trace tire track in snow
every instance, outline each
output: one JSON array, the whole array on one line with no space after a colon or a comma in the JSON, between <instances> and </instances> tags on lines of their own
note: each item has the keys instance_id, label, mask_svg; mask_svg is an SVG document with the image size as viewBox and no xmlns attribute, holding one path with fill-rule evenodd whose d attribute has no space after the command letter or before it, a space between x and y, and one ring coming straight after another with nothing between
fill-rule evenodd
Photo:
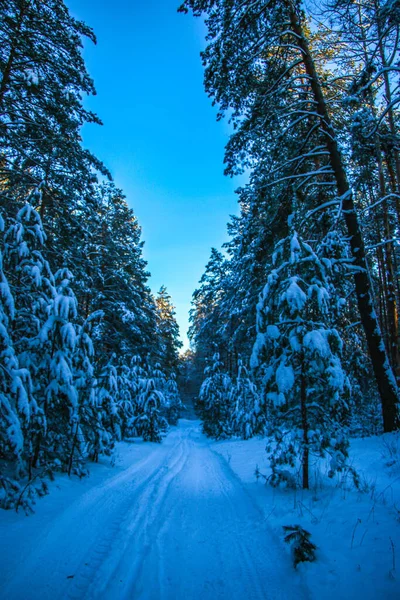
<instances>
[{"instance_id":1,"label":"tire track in snow","mask_svg":"<svg viewBox=\"0 0 400 600\"><path fill-rule=\"evenodd\" d=\"M127 533L130 538L139 526L158 481L168 471L168 467L176 454L182 455L182 433L175 444L153 471L142 479L140 475L149 461L144 460L137 469L128 469L129 473L113 478L112 484L106 487L101 505L102 509L106 509L105 519L109 519L112 512L116 513L110 524L106 520L106 531L92 543L89 551L86 555L78 573L74 578L72 587L68 592L68 597L72 600L87 598L96 598L101 591L102 584L99 579L102 572L107 580L111 577L110 572L113 568L112 563L124 552L124 548L127 543ZM111 504L116 492L120 492L121 500L116 508ZM130 478L134 474L139 474L138 483ZM122 490L118 484L120 480L124 484ZM111 492L111 498L107 498L107 492ZM130 479L128 490L125 484ZM97 507L91 507L93 511Z\"/></svg>"},{"instance_id":2,"label":"tire track in snow","mask_svg":"<svg viewBox=\"0 0 400 600\"><path fill-rule=\"evenodd\" d=\"M171 516L177 509L175 501L166 513L164 520L155 537L154 544L157 563L157 567L156 571L157 575L157 580L158 596L159 600L163 600L165 596L165 585L166 577L165 562L163 559L163 550L161 542L164 535L171 523ZM198 426L188 429L187 444L187 453L184 465L176 475L174 481L179 478L179 476L184 470L190 459L191 450L192 450L195 444L193 438L198 439ZM167 492L168 492L172 484L169 484ZM165 493L165 498L168 496ZM164 505L166 504L164 500Z\"/></svg>"},{"instance_id":3,"label":"tire track in snow","mask_svg":"<svg viewBox=\"0 0 400 600\"><path fill-rule=\"evenodd\" d=\"M227 598L233 590L234 598L240 597L235 592L235 583L246 590L246 598L257 600L265 600L266 594L252 566L249 554L235 539L237 532L231 528L237 523L243 523L226 493L221 478L222 473L219 463L203 439L191 443L190 451L185 465L189 462L187 470L181 469L176 476L177 489L162 525L154 539L148 572L158 573L157 593L152 586L147 589L149 595L142 598L157 598L158 600L188 597ZM197 563L196 544L204 545L201 552L210 559L211 572L203 571L199 573ZM180 581L171 558L174 554L174 543L178 543L178 554L185 559L182 568L185 582ZM241 556L237 562L230 560L232 552L235 558ZM181 551L188 541L187 553ZM140 595L134 594L130 597L141 599ZM197 504L201 512L192 509ZM194 586L187 585L191 578ZM193 586L199 591L194 594ZM232 483L225 480L224 485ZM169 516L173 511L172 521ZM196 579L200 574L201 580ZM157 568L150 569L157 564ZM232 585L232 576L235 581Z\"/></svg>"},{"instance_id":4,"label":"tire track in snow","mask_svg":"<svg viewBox=\"0 0 400 600\"><path fill-rule=\"evenodd\" d=\"M237 599L265 600L307 597L298 578L293 572L293 578L286 575L293 569L289 559L280 546L277 536L266 527L264 514L251 497L248 491L219 454L212 451L205 437L201 436L191 444L188 461L184 469L176 477L176 490L166 502L171 517L166 518L155 539L147 568L148 574L147 600L201 599L214 600ZM157 589L151 580L157 571L159 578ZM158 568L152 569L158 562ZM140 595L132 598L141 599Z\"/></svg>"},{"instance_id":5,"label":"tire track in snow","mask_svg":"<svg viewBox=\"0 0 400 600\"><path fill-rule=\"evenodd\" d=\"M110 546L126 511L131 508L132 494L135 490L146 486L148 481L158 474L159 468L168 464L182 442L183 432L178 429L173 431L163 445L148 446L149 454L118 473L103 479L100 483L86 491L58 513L56 519L48 519L37 533L33 544L34 554L26 555L27 561L20 565L17 577L8 580L1 590L7 600L27 600L26 590L29 590L29 600L54 600L58 598L84 598L83 593L79 589L85 590L90 586L94 571L101 563ZM101 524L105 527L102 533Z\"/></svg>"},{"instance_id":6,"label":"tire track in snow","mask_svg":"<svg viewBox=\"0 0 400 600\"><path fill-rule=\"evenodd\" d=\"M122 600L266 600L306 597L296 575L288 576L292 568L275 533L266 527L263 513L253 500L248 490L220 454L216 453L201 433L199 423L181 422L179 428L173 430L162 445L148 446L149 455L112 477L104 479L58 514L58 519L44 521L45 527L34 538L35 555L25 569L22 563L18 580L14 579L3 591L6 600L27 600L29 590L29 600L83 599Z\"/></svg>"},{"instance_id":7,"label":"tire track in snow","mask_svg":"<svg viewBox=\"0 0 400 600\"><path fill-rule=\"evenodd\" d=\"M130 510L119 525L118 530L115 534L115 543L110 546L108 555L96 570L96 574L86 595L79 598L112 598L137 597L136 592L134 596L132 590L137 587L146 558L150 551L152 541L159 526L160 511L165 497L176 475L184 468L187 458L187 444L181 435L180 442L169 453L167 458L154 476L148 478L132 496L139 507L137 511Z\"/></svg>"},{"instance_id":8,"label":"tire track in snow","mask_svg":"<svg viewBox=\"0 0 400 600\"><path fill-rule=\"evenodd\" d=\"M162 581L160 561L160 551L157 539L164 524L168 523L169 517L172 511L171 509L162 515L158 511L163 508L163 504L175 479L185 467L189 459L188 454L184 452L183 460L174 470L171 476L163 481L163 485L158 502L154 507L153 515L150 515L142 530L142 536L138 541L141 549L135 568L131 573L129 578L131 582L127 591L128 595L126 597L138 599L142 597L146 599L146 593L145 588L147 581L144 577L145 564L151 552L153 543L156 548L156 557L157 561L155 575L157 582L159 598L161 595L162 585Z\"/></svg>"}]
</instances>

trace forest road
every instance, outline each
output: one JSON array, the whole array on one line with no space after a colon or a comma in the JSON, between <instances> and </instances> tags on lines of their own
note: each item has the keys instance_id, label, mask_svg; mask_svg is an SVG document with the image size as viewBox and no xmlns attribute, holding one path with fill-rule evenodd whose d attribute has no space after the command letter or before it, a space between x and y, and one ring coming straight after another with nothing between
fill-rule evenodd
<instances>
[{"instance_id":1,"label":"forest road","mask_svg":"<svg viewBox=\"0 0 400 600\"><path fill-rule=\"evenodd\" d=\"M117 600L249 600L300 599L308 596L287 554L245 488L223 457L212 451L209 442L201 432L201 423L182 419L160 446L154 444L147 456L114 476L104 480L75 499L59 513L29 532L28 550L22 550L18 573L0 583L0 598L6 600L108 599Z\"/></svg>"}]
</instances>

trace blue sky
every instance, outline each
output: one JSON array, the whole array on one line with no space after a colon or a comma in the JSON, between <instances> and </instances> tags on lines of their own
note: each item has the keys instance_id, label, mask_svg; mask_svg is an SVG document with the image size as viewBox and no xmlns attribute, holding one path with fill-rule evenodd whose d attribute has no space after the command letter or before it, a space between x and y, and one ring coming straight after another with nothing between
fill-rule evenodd
<instances>
[{"instance_id":1,"label":"blue sky","mask_svg":"<svg viewBox=\"0 0 400 600\"><path fill-rule=\"evenodd\" d=\"M237 212L236 189L241 182L223 176L223 155L229 132L228 122L216 122L216 110L203 89L203 69L199 54L204 45L205 26L200 19L177 13L178 0L66 0L73 15L93 27L98 40L97 46L86 44L84 54L88 69L95 82L98 95L86 101L86 105L100 116L105 126L85 126L83 133L84 145L91 149L110 169L117 185L122 188L141 225L145 242L144 253L151 276L150 285L154 292L165 283L175 305L182 340L187 348L186 334L191 296L208 260L211 246L219 247L227 238L226 225L230 214Z\"/></svg>"}]
</instances>

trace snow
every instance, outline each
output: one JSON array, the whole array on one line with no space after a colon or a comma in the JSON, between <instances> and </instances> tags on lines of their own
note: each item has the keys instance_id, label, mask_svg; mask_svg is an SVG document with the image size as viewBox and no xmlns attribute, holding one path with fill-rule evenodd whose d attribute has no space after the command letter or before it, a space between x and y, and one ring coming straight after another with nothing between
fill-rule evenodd
<instances>
[{"instance_id":1,"label":"snow","mask_svg":"<svg viewBox=\"0 0 400 600\"><path fill-rule=\"evenodd\" d=\"M323 315L324 313L328 314L329 310L330 297L328 292L326 288L320 285L315 284L309 286L308 293L309 297L311 298L315 295L318 303L319 309Z\"/></svg>"},{"instance_id":2,"label":"snow","mask_svg":"<svg viewBox=\"0 0 400 600\"><path fill-rule=\"evenodd\" d=\"M5 420L7 427L7 436L10 441L10 445L16 454L20 454L23 448L23 435L21 429L19 420L17 416L13 410L11 405L7 397L0 391L0 409L5 416ZM3 491L3 488L0 489Z\"/></svg>"},{"instance_id":3,"label":"snow","mask_svg":"<svg viewBox=\"0 0 400 600\"><path fill-rule=\"evenodd\" d=\"M320 462L320 470L314 465L311 474L311 489L307 491L274 488L255 478L256 466L266 477L271 473L265 449L266 440L255 438L245 441L226 441L214 443L211 448L225 458L236 477L245 485L251 498L263 513L266 524L275 531L277 536L283 539L283 525L299 524L311 533L311 540L318 546L316 562L302 563L296 568L307 586L311 600L323 600L327 598L375 600L379 599L392 600L400 598L400 575L399 571L400 551L400 434L387 434L380 436L351 440L350 460L360 476L361 492L350 485L349 473L338 475L332 481L325 475L329 469L329 460ZM285 546L286 553L290 554L290 548Z\"/></svg>"},{"instance_id":4,"label":"snow","mask_svg":"<svg viewBox=\"0 0 400 600\"><path fill-rule=\"evenodd\" d=\"M66 320L74 318L77 316L77 302L75 297L71 296L66 296L62 294L58 294L54 300L54 314ZM66 279L61 282L61 287L66 288L69 284L69 280Z\"/></svg>"},{"instance_id":5,"label":"snow","mask_svg":"<svg viewBox=\"0 0 400 600\"><path fill-rule=\"evenodd\" d=\"M304 336L303 341L304 346L310 350L311 352L315 352L324 358L329 358L331 354L330 346L325 335L326 331L322 329L318 330L314 330L309 332Z\"/></svg>"},{"instance_id":6,"label":"snow","mask_svg":"<svg viewBox=\"0 0 400 600\"><path fill-rule=\"evenodd\" d=\"M290 283L288 289L282 294L280 298L280 302L282 303L286 301L289 307L290 314L301 312L305 305L307 300L307 296L298 285L299 278L296 276L294 276L289 278Z\"/></svg>"},{"instance_id":7,"label":"snow","mask_svg":"<svg viewBox=\"0 0 400 600\"><path fill-rule=\"evenodd\" d=\"M276 381L278 389L280 393L285 394L293 388L295 379L293 369L291 365L286 365L283 359L279 365L276 371Z\"/></svg>"},{"instance_id":8,"label":"snow","mask_svg":"<svg viewBox=\"0 0 400 600\"><path fill-rule=\"evenodd\" d=\"M179 428L174 428L162 444L119 443L115 466L111 465L109 459L91 467L91 477L81 480L60 476L51 487L51 494L38 502L35 515L28 518L24 515L3 511L0 515L0 580L2 584L2 596L8 600L55 600L63 598L219 600L308 598L301 574L296 573L281 541L265 520L263 513L248 493L248 486L233 473L224 457L214 451L209 441L200 432L200 422L181 420Z\"/></svg>"},{"instance_id":9,"label":"snow","mask_svg":"<svg viewBox=\"0 0 400 600\"><path fill-rule=\"evenodd\" d=\"M293 264L297 262L301 249L297 234L295 231L290 242L290 263Z\"/></svg>"},{"instance_id":10,"label":"snow","mask_svg":"<svg viewBox=\"0 0 400 600\"><path fill-rule=\"evenodd\" d=\"M275 340L279 338L280 336L279 328L275 325L268 325L266 329L266 338L274 339Z\"/></svg>"},{"instance_id":11,"label":"snow","mask_svg":"<svg viewBox=\"0 0 400 600\"><path fill-rule=\"evenodd\" d=\"M302 347L299 340L298 336L295 334L293 330L292 330L289 335L290 346L293 352L301 352Z\"/></svg>"},{"instance_id":12,"label":"snow","mask_svg":"<svg viewBox=\"0 0 400 600\"><path fill-rule=\"evenodd\" d=\"M256 369L259 365L259 355L262 351L265 345L266 341L266 337L265 333L257 332L256 340L253 346L252 353L250 359L250 369Z\"/></svg>"},{"instance_id":13,"label":"snow","mask_svg":"<svg viewBox=\"0 0 400 600\"><path fill-rule=\"evenodd\" d=\"M271 402L272 402L275 407L278 407L283 405L287 402L283 393L272 392L268 392L267 395L267 399Z\"/></svg>"},{"instance_id":14,"label":"snow","mask_svg":"<svg viewBox=\"0 0 400 600\"><path fill-rule=\"evenodd\" d=\"M263 474L269 474L264 440L211 442L202 435L200 422L182 420L161 444L119 442L115 457L91 466L91 477L81 479L58 476L48 496L38 502L33 516L7 511L0 511L0 565L1 597L10 600L39 600L65 598L213 600L218 599L300 599L323 600L328 597L350 600L354 598L391 600L400 597L400 576L393 567L393 551L398 563L400 548L400 437L394 434L353 440L351 451L353 466L359 471L363 492L351 490L349 480L328 480L323 470L312 470L312 490L304 491L272 488L255 479L256 465ZM283 525L299 524L311 533L311 540L318 546L316 562L293 567L289 548L283 542Z\"/></svg>"},{"instance_id":15,"label":"snow","mask_svg":"<svg viewBox=\"0 0 400 600\"><path fill-rule=\"evenodd\" d=\"M347 382L347 379L341 365L341 362L339 358L335 356L331 356L331 365L327 368L327 372L329 375L329 383L332 388L338 390L342 392Z\"/></svg>"}]
</instances>

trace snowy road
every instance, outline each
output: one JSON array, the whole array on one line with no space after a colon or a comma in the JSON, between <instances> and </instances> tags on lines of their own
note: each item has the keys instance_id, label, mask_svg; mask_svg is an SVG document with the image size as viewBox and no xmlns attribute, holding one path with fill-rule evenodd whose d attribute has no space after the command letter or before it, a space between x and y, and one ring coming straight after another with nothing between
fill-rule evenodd
<instances>
[{"instance_id":1,"label":"snowy road","mask_svg":"<svg viewBox=\"0 0 400 600\"><path fill-rule=\"evenodd\" d=\"M148 445L149 450L141 459L112 477L98 482L67 505L43 515L30 516L25 540L16 554L1 556L0 597L5 600L29 600L99 598L110 599L243 600L304 598L305 594L287 555L269 530L268 526L243 485L236 477L225 460L210 449L208 442L200 432L200 423L192 421L182 421L161 445ZM18 537L18 520L12 524ZM40 502L49 502L50 497Z\"/></svg>"}]
</instances>

